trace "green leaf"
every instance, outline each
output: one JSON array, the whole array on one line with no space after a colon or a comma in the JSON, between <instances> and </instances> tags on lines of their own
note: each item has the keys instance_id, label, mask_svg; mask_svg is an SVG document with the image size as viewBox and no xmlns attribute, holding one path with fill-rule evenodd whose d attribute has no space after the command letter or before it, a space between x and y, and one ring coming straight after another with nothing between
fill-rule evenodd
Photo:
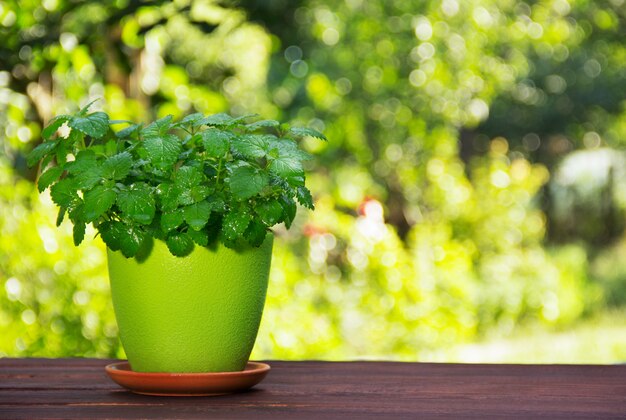
<instances>
[{"instance_id":1,"label":"green leaf","mask_svg":"<svg viewBox=\"0 0 626 420\"><path fill-rule=\"evenodd\" d=\"M302 163L300 159L289 156L280 156L277 158L272 160L269 166L270 171L281 177L286 179L292 177L299 177L304 176L304 169Z\"/></svg>"},{"instance_id":2,"label":"green leaf","mask_svg":"<svg viewBox=\"0 0 626 420\"><path fill-rule=\"evenodd\" d=\"M204 148L209 156L215 158L221 158L228 152L230 143L229 142L231 135L225 132L221 131L217 129L209 129L200 133L200 134Z\"/></svg>"},{"instance_id":3,"label":"green leaf","mask_svg":"<svg viewBox=\"0 0 626 420\"><path fill-rule=\"evenodd\" d=\"M98 164L89 171L82 172L76 177L78 189L87 190L92 188L99 183L102 179L102 167Z\"/></svg>"},{"instance_id":4,"label":"green leaf","mask_svg":"<svg viewBox=\"0 0 626 420\"><path fill-rule=\"evenodd\" d=\"M201 171L197 167L191 166L181 166L176 173L175 183L179 188L184 189L189 189L199 184L203 181L203 176Z\"/></svg>"},{"instance_id":5,"label":"green leaf","mask_svg":"<svg viewBox=\"0 0 626 420\"><path fill-rule=\"evenodd\" d=\"M75 222L73 228L73 240L75 245L77 246L83 241L85 233L86 228L86 224L81 222Z\"/></svg>"},{"instance_id":6,"label":"green leaf","mask_svg":"<svg viewBox=\"0 0 626 420\"><path fill-rule=\"evenodd\" d=\"M255 159L265 157L267 154L269 146L269 141L275 136L267 135L247 134L242 136L237 136L232 139L232 147L234 151L248 158Z\"/></svg>"},{"instance_id":7,"label":"green leaf","mask_svg":"<svg viewBox=\"0 0 626 420\"><path fill-rule=\"evenodd\" d=\"M192 189L188 192L190 192L189 197L190 195L191 202L196 203L203 200L210 195L211 190L207 186L203 185L199 185L192 187Z\"/></svg>"},{"instance_id":8,"label":"green leaf","mask_svg":"<svg viewBox=\"0 0 626 420\"><path fill-rule=\"evenodd\" d=\"M146 183L139 182L133 184L126 188L121 189L117 197L117 205L124 215L131 221L141 224L150 224L154 217L156 209L155 202L152 192L152 188Z\"/></svg>"},{"instance_id":9,"label":"green leaf","mask_svg":"<svg viewBox=\"0 0 626 420\"><path fill-rule=\"evenodd\" d=\"M162 211L167 212L172 211L178 207L178 200L180 195L182 191L174 184L167 182L159 184L156 191L158 197L160 198Z\"/></svg>"},{"instance_id":10,"label":"green leaf","mask_svg":"<svg viewBox=\"0 0 626 420\"><path fill-rule=\"evenodd\" d=\"M91 106L92 105L96 102L100 100L100 98L98 98L91 101L86 105L78 111L77 115L81 116L85 116Z\"/></svg>"},{"instance_id":11,"label":"green leaf","mask_svg":"<svg viewBox=\"0 0 626 420\"><path fill-rule=\"evenodd\" d=\"M270 148L270 156L274 158L279 157L289 157L294 159L303 160L309 160L313 157L309 153L301 149L295 141L288 139L279 139L275 138L270 141L269 150Z\"/></svg>"},{"instance_id":12,"label":"green leaf","mask_svg":"<svg viewBox=\"0 0 626 420\"><path fill-rule=\"evenodd\" d=\"M139 133L140 130L142 126L141 124L133 124L121 130L116 133L116 137L120 139L132 137L134 134Z\"/></svg>"},{"instance_id":13,"label":"green leaf","mask_svg":"<svg viewBox=\"0 0 626 420\"><path fill-rule=\"evenodd\" d=\"M80 174L87 171L91 170L97 163L97 159L95 153L91 150L82 150L75 156L75 160L67 163L65 167L68 172L72 174Z\"/></svg>"},{"instance_id":14,"label":"green leaf","mask_svg":"<svg viewBox=\"0 0 626 420\"><path fill-rule=\"evenodd\" d=\"M192 166L184 166L179 168L176 174L175 184L177 193L175 200L178 205L188 205L196 202L201 201L209 195L209 191L208 187L202 184L204 177L200 169Z\"/></svg>"},{"instance_id":15,"label":"green leaf","mask_svg":"<svg viewBox=\"0 0 626 420\"><path fill-rule=\"evenodd\" d=\"M168 235L166 242L168 248L172 254L176 256L181 257L185 256L191 253L194 247L194 243L192 239L188 234L179 232L173 232Z\"/></svg>"},{"instance_id":16,"label":"green leaf","mask_svg":"<svg viewBox=\"0 0 626 420\"><path fill-rule=\"evenodd\" d=\"M252 219L251 213L245 209L240 209L238 210L232 210L224 217L223 224L223 232L225 237L229 240L233 241L242 236L246 230Z\"/></svg>"},{"instance_id":17,"label":"green leaf","mask_svg":"<svg viewBox=\"0 0 626 420\"><path fill-rule=\"evenodd\" d=\"M106 159L102 166L102 177L110 179L119 180L125 178L128 174L132 166L132 155L128 152L123 152L112 156Z\"/></svg>"},{"instance_id":18,"label":"green leaf","mask_svg":"<svg viewBox=\"0 0 626 420\"><path fill-rule=\"evenodd\" d=\"M232 171L227 180L229 187L234 198L241 201L249 198L261 192L269 183L269 177L267 173L257 168L247 165L241 165L235 167Z\"/></svg>"},{"instance_id":19,"label":"green leaf","mask_svg":"<svg viewBox=\"0 0 626 420\"><path fill-rule=\"evenodd\" d=\"M90 189L101 181L103 173L102 167L95 154L92 150L83 150L77 154L74 161L68 162L65 166L66 170L71 174L76 175L77 187L84 190Z\"/></svg>"},{"instance_id":20,"label":"green leaf","mask_svg":"<svg viewBox=\"0 0 626 420\"><path fill-rule=\"evenodd\" d=\"M165 117L157 120L147 126L141 130L141 134L146 138L155 137L161 137L167 135L168 131L172 128L172 115L168 115Z\"/></svg>"},{"instance_id":21,"label":"green leaf","mask_svg":"<svg viewBox=\"0 0 626 420\"><path fill-rule=\"evenodd\" d=\"M229 116L228 114L222 113L218 113L204 118L198 121L193 125L203 125L214 126L218 127L230 125L234 121L233 117Z\"/></svg>"},{"instance_id":22,"label":"green leaf","mask_svg":"<svg viewBox=\"0 0 626 420\"><path fill-rule=\"evenodd\" d=\"M280 205L283 207L284 213L284 218L285 226L289 229L295 217L297 210L297 206L295 202L292 198L282 194L279 200Z\"/></svg>"},{"instance_id":23,"label":"green leaf","mask_svg":"<svg viewBox=\"0 0 626 420\"><path fill-rule=\"evenodd\" d=\"M263 242L268 232L266 226L262 223L258 221L253 220L245 231L244 236L250 245L256 247L260 246Z\"/></svg>"},{"instance_id":24,"label":"green leaf","mask_svg":"<svg viewBox=\"0 0 626 420\"><path fill-rule=\"evenodd\" d=\"M130 169L133 165L133 159L132 155L128 152L123 152L112 156L106 160L104 162L102 166L102 176L105 178L118 180L126 177L130 171Z\"/></svg>"},{"instance_id":25,"label":"green leaf","mask_svg":"<svg viewBox=\"0 0 626 420\"><path fill-rule=\"evenodd\" d=\"M163 213L161 216L160 224L163 231L167 233L168 232L179 227L183 223L184 219L183 212L180 208L172 211Z\"/></svg>"},{"instance_id":26,"label":"green leaf","mask_svg":"<svg viewBox=\"0 0 626 420\"><path fill-rule=\"evenodd\" d=\"M64 171L61 167L56 166L48 169L40 175L37 183L39 192L42 192L60 177Z\"/></svg>"},{"instance_id":27,"label":"green leaf","mask_svg":"<svg viewBox=\"0 0 626 420\"><path fill-rule=\"evenodd\" d=\"M66 211L66 207L61 206L60 208L59 206L59 210L56 221L56 227L59 227L62 223L64 219Z\"/></svg>"},{"instance_id":28,"label":"green leaf","mask_svg":"<svg viewBox=\"0 0 626 420\"><path fill-rule=\"evenodd\" d=\"M71 219L73 223L82 222L84 219L84 202L81 200L76 200L71 206L68 213L69 215L70 221Z\"/></svg>"},{"instance_id":29,"label":"green leaf","mask_svg":"<svg viewBox=\"0 0 626 420\"><path fill-rule=\"evenodd\" d=\"M70 127L94 138L101 138L108 132L109 126L109 118L107 114L103 112L97 112L84 116L77 115L73 117L68 124Z\"/></svg>"},{"instance_id":30,"label":"green leaf","mask_svg":"<svg viewBox=\"0 0 626 420\"><path fill-rule=\"evenodd\" d=\"M205 230L195 230L191 229L186 232L193 241L194 242L200 246L205 247L208 245L208 232Z\"/></svg>"},{"instance_id":31,"label":"green leaf","mask_svg":"<svg viewBox=\"0 0 626 420\"><path fill-rule=\"evenodd\" d=\"M310 192L307 188L303 186L299 186L296 190L296 196L299 203L305 207L310 208L308 209L314 210L313 198Z\"/></svg>"},{"instance_id":32,"label":"green leaf","mask_svg":"<svg viewBox=\"0 0 626 420\"><path fill-rule=\"evenodd\" d=\"M76 134L68 136L68 138L61 138L57 139L56 156L55 155L58 166L63 166L67 162L67 158L73 149L73 145L78 135L79 136L83 136L83 134L78 132L79 131L74 131Z\"/></svg>"},{"instance_id":33,"label":"green leaf","mask_svg":"<svg viewBox=\"0 0 626 420\"><path fill-rule=\"evenodd\" d=\"M112 251L116 251L120 250L125 257L128 258L135 256L139 250L143 240L143 233L138 229L121 222L115 221L107 221L98 225L98 230L104 242Z\"/></svg>"},{"instance_id":34,"label":"green leaf","mask_svg":"<svg viewBox=\"0 0 626 420\"><path fill-rule=\"evenodd\" d=\"M116 193L112 188L103 186L96 186L92 189L84 194L84 215L85 221L90 222L97 220L97 219L108 211L116 201Z\"/></svg>"},{"instance_id":35,"label":"green leaf","mask_svg":"<svg viewBox=\"0 0 626 420\"><path fill-rule=\"evenodd\" d=\"M263 120L248 124L245 127L247 131L253 131L257 130L261 128L277 128L281 125L278 121L272 120Z\"/></svg>"},{"instance_id":36,"label":"green leaf","mask_svg":"<svg viewBox=\"0 0 626 420\"><path fill-rule=\"evenodd\" d=\"M191 114L186 116L175 125L178 126L189 126L187 125L195 126L196 123L204 118L204 115L201 113L193 113Z\"/></svg>"},{"instance_id":37,"label":"green leaf","mask_svg":"<svg viewBox=\"0 0 626 420\"><path fill-rule=\"evenodd\" d=\"M49 140L57 131L63 124L71 119L71 115L67 115L63 114L65 115L60 115L55 117L49 121L48 125L43 129L41 134L44 139Z\"/></svg>"},{"instance_id":38,"label":"green leaf","mask_svg":"<svg viewBox=\"0 0 626 420\"><path fill-rule=\"evenodd\" d=\"M211 205L206 201L202 201L183 208L184 219L191 228L195 230L199 230L203 228L206 224L210 216L211 210Z\"/></svg>"},{"instance_id":39,"label":"green leaf","mask_svg":"<svg viewBox=\"0 0 626 420\"><path fill-rule=\"evenodd\" d=\"M80 199L77 193L77 186L74 180L72 179L65 178L52 186L50 190L51 197L54 203L61 207L69 207L75 201Z\"/></svg>"},{"instance_id":40,"label":"green leaf","mask_svg":"<svg viewBox=\"0 0 626 420\"><path fill-rule=\"evenodd\" d=\"M323 134L316 130L310 128L296 127L292 127L289 129L289 133L298 138L308 136L320 139L325 141L329 141Z\"/></svg>"},{"instance_id":41,"label":"green leaf","mask_svg":"<svg viewBox=\"0 0 626 420\"><path fill-rule=\"evenodd\" d=\"M148 154L148 158L152 164L162 169L165 169L172 166L177 161L182 148L182 145L178 137L174 135L166 134L158 137L149 137L144 140L143 144Z\"/></svg>"},{"instance_id":42,"label":"green leaf","mask_svg":"<svg viewBox=\"0 0 626 420\"><path fill-rule=\"evenodd\" d=\"M44 142L40 144L27 155L27 163L29 167L33 166L40 160L54 151L58 144L58 143L54 141Z\"/></svg>"},{"instance_id":43,"label":"green leaf","mask_svg":"<svg viewBox=\"0 0 626 420\"><path fill-rule=\"evenodd\" d=\"M257 214L265 225L272 226L281 221L283 216L283 208L280 203L274 200L270 200L262 203L255 208Z\"/></svg>"}]
</instances>

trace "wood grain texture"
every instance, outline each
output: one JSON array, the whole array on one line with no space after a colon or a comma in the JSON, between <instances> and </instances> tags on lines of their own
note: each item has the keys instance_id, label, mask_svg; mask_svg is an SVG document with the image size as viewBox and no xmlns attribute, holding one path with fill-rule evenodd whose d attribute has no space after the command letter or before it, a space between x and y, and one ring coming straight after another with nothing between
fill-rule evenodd
<instances>
[{"instance_id":1,"label":"wood grain texture","mask_svg":"<svg viewBox=\"0 0 626 420\"><path fill-rule=\"evenodd\" d=\"M626 418L626 366L544 365L477 365L377 362L293 362L271 361L272 370L264 381L248 392L218 397L172 398L140 396L126 391L114 384L104 373L104 366L113 361L93 359L0 359L0 419L73 418L301 418L413 418L417 417L470 418Z\"/></svg>"}]
</instances>

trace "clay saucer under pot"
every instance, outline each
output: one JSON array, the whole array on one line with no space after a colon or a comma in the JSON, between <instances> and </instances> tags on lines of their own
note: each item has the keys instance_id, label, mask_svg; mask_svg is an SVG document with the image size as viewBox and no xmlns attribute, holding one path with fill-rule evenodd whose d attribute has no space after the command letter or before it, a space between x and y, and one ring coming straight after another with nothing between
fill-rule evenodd
<instances>
[{"instance_id":1,"label":"clay saucer under pot","mask_svg":"<svg viewBox=\"0 0 626 420\"><path fill-rule=\"evenodd\" d=\"M259 383L266 376L270 369L268 364L257 362L248 362L244 371L207 373L145 373L132 371L128 362L118 362L106 366L105 370L114 382L138 394L160 396L208 396L221 395L244 391Z\"/></svg>"}]
</instances>

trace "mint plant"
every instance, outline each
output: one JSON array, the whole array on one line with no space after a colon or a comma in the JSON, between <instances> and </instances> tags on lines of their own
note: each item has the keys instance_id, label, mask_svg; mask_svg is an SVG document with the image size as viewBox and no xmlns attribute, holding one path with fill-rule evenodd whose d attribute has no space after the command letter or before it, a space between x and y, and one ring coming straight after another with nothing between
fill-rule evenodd
<instances>
[{"instance_id":1,"label":"mint plant","mask_svg":"<svg viewBox=\"0 0 626 420\"><path fill-rule=\"evenodd\" d=\"M311 129L291 127L273 120L264 120L248 123L252 116L234 117L222 113L208 116L197 113L189 115L176 123L170 115L145 126L127 121L112 121L105 112L88 113L89 105L74 115L60 115L54 118L42 132L43 141L27 157L30 167L40 162L43 170L38 180L39 192L50 188L51 198L59 208L57 227L67 216L73 224L73 236L76 246L83 241L87 224L91 223L111 250L120 251L128 258L136 256L147 239L164 240L174 256L187 256L196 245L205 246L220 241L228 247L260 246L272 226L283 222L288 229L296 216L297 202L310 209L314 208L310 191L306 188L303 161L311 157L294 141L307 135L326 140L323 134ZM71 129L65 138L56 133L65 124ZM125 128L116 132L111 127L118 124L128 124Z\"/></svg>"}]
</instances>

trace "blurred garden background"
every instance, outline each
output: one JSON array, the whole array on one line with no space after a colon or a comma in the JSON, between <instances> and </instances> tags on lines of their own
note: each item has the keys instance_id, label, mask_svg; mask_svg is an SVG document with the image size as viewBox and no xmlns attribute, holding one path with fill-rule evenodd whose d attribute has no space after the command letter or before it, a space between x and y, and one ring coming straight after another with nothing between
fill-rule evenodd
<instances>
[{"instance_id":1,"label":"blurred garden background","mask_svg":"<svg viewBox=\"0 0 626 420\"><path fill-rule=\"evenodd\" d=\"M278 229L265 314L253 358L298 359L385 359L435 361L554 362L626 362L626 85L626 3L622 0L470 0L337 0L145 1L0 0L0 356L123 356L110 301L104 247L98 238L74 248L69 221L55 228L56 211L48 195L37 196L36 169L27 169L24 155L39 143L41 129L55 114L72 112L92 99L113 118L142 121L171 114L178 118L192 112L254 113L323 131L330 142L303 141L315 157L308 180L318 208L313 212L302 210L290 232Z\"/></svg>"}]
</instances>

